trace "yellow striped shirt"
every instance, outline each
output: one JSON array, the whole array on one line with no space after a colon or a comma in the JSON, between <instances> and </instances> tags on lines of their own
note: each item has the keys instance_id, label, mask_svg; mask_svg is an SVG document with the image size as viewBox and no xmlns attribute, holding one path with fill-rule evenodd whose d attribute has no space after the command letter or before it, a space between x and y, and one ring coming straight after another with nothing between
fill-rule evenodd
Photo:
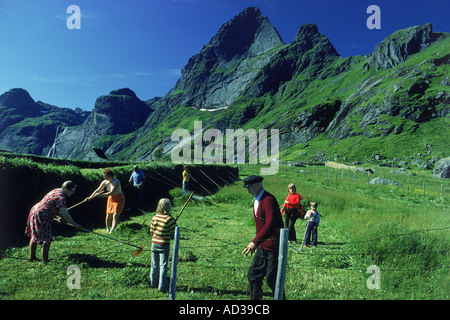
<instances>
[{"instance_id":1,"label":"yellow striped shirt","mask_svg":"<svg viewBox=\"0 0 450 320\"><path fill-rule=\"evenodd\" d=\"M151 222L150 231L152 235L152 243L163 244L170 244L170 240L173 236L175 230L176 222L174 218L170 215L156 213Z\"/></svg>"}]
</instances>

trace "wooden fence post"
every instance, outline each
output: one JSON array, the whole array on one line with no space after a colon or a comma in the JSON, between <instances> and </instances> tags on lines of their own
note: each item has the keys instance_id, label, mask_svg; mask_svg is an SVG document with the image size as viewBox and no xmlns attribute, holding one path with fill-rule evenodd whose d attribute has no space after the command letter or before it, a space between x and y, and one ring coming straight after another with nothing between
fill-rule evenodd
<instances>
[{"instance_id":1,"label":"wooden fence post","mask_svg":"<svg viewBox=\"0 0 450 320\"><path fill-rule=\"evenodd\" d=\"M288 235L289 229L283 227L280 231L279 255L278 260L278 267L277 274L275 291L274 298L276 300L284 300L284 290L286 270L287 261Z\"/></svg>"},{"instance_id":2,"label":"wooden fence post","mask_svg":"<svg viewBox=\"0 0 450 320\"><path fill-rule=\"evenodd\" d=\"M173 250L172 263L170 281L169 300L175 300L176 285L177 273L178 253L179 249L180 231L180 227L176 226L175 230Z\"/></svg>"}]
</instances>

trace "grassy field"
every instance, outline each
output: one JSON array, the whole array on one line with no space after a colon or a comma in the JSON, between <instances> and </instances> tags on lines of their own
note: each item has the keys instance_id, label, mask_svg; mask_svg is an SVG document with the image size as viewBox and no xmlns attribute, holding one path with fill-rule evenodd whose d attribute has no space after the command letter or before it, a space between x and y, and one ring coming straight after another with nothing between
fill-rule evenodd
<instances>
[{"instance_id":1,"label":"grassy field","mask_svg":"<svg viewBox=\"0 0 450 320\"><path fill-rule=\"evenodd\" d=\"M274 194L281 203L286 195L288 182L295 183L300 194L319 202L318 210L322 215L317 248L304 248L301 252L299 244L289 246L285 291L287 300L340 300L449 299L448 243L450 222L448 200L445 193L441 199L439 186L443 183L448 191L448 183L442 180L428 180L426 174L418 172L408 177L410 186L435 183L424 196L421 188L400 189L384 186L368 185L366 176L357 177L311 167L303 168L282 166L277 176L267 176L264 180L265 189ZM141 211L135 214L124 213L120 225L111 236L139 246L146 244L142 253L133 258L136 248L90 233L75 230L65 226L55 226L49 264L27 261L28 246L10 247L2 253L0 261L0 298L8 300L54 299L71 300L122 300L135 299L168 300L168 295L150 287L149 279L150 239L148 228L154 212ZM251 211L252 198L239 182L223 188L208 201L195 200L186 207L178 222L181 231L176 300L249 300L247 272L252 258L243 256L241 252L254 237L255 229ZM73 274L66 271L71 264L79 267L81 278L80 289L69 289L67 284ZM367 268L374 265L380 269L380 289L370 289L374 273ZM173 216L177 215L187 197L178 197L175 189ZM297 236L300 243L305 229L305 221L296 221ZM257 172L255 166L250 169L243 167L240 178ZM85 225L98 232L103 233L103 227ZM265 299L270 299L269 288L264 285Z\"/></svg>"}]
</instances>

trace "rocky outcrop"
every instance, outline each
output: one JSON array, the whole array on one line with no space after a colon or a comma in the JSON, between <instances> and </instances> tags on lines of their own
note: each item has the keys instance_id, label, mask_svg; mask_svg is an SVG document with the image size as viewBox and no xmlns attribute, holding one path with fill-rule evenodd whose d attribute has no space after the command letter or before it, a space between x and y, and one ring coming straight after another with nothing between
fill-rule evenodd
<instances>
[{"instance_id":1,"label":"rocky outcrop","mask_svg":"<svg viewBox=\"0 0 450 320\"><path fill-rule=\"evenodd\" d=\"M55 138L56 133L59 127L75 126L81 124L86 119L87 113L83 112L77 112L68 108L61 108L44 103L40 101L34 101L27 91L23 89L12 89L0 96L0 144L3 144L9 151L27 153L42 155L48 155L49 150Z\"/></svg>"},{"instance_id":2,"label":"rocky outcrop","mask_svg":"<svg viewBox=\"0 0 450 320\"><path fill-rule=\"evenodd\" d=\"M446 157L448 158L444 158L436 162L433 172L433 176L439 178L450 178L450 157Z\"/></svg>"},{"instance_id":3,"label":"rocky outcrop","mask_svg":"<svg viewBox=\"0 0 450 320\"><path fill-rule=\"evenodd\" d=\"M428 59L417 64L402 64L409 56L422 50L438 39L444 39L446 35L432 33L431 23L418 27L413 27L398 31L381 42L375 49L368 59L368 63L375 68L390 68L389 72L377 73L358 82L353 93L344 100L340 109L336 116L330 123L326 131L330 138L338 140L357 135L365 135L369 137L385 136L402 133L405 128L405 120L411 120L417 124L411 124L409 129L412 133L418 128L419 123L448 115L450 111L449 105L450 97L448 90L431 90L432 81L441 77L440 84L448 85L446 79L438 69L443 65L449 63L449 54L439 58ZM393 121L392 117L398 117L402 120ZM392 85L386 85L389 81Z\"/></svg>"},{"instance_id":4,"label":"rocky outcrop","mask_svg":"<svg viewBox=\"0 0 450 320\"><path fill-rule=\"evenodd\" d=\"M397 65L405 61L410 56L428 47L442 36L442 33L433 33L431 23L420 26L416 26L400 30L387 37L375 47L374 51L370 56L369 62L376 70L381 69L388 69Z\"/></svg>"},{"instance_id":5,"label":"rocky outcrop","mask_svg":"<svg viewBox=\"0 0 450 320\"><path fill-rule=\"evenodd\" d=\"M56 143L51 147L57 149L56 156L59 157L76 158L87 154L93 146L102 149L107 156L115 153L117 149L114 145L122 134L126 134L134 132L143 126L150 113L154 111L144 101L140 100L132 90L125 88L112 91L107 95L99 97L96 101L93 111L81 125L74 127L69 127L65 128L58 137ZM112 138L101 141L98 140L107 136Z\"/></svg>"},{"instance_id":6,"label":"rocky outcrop","mask_svg":"<svg viewBox=\"0 0 450 320\"><path fill-rule=\"evenodd\" d=\"M325 132L326 129L331 121L333 120L341 105L341 101L337 100L332 102L317 105L311 108L306 112L299 113L289 127L287 131L283 136L283 140L288 140L292 144L308 142L319 134Z\"/></svg>"},{"instance_id":7,"label":"rocky outcrop","mask_svg":"<svg viewBox=\"0 0 450 320\"><path fill-rule=\"evenodd\" d=\"M12 89L5 93L0 96L0 133L9 126L19 122L26 118L32 117L36 117L41 115L39 106L31 97L27 91L23 89L18 88L16 89Z\"/></svg>"},{"instance_id":8,"label":"rocky outcrop","mask_svg":"<svg viewBox=\"0 0 450 320\"><path fill-rule=\"evenodd\" d=\"M140 100L132 90L126 88L112 91L108 95L102 96L97 99L92 113L87 121L91 123L104 134L126 134L134 131L141 127L144 123L149 114L153 111L144 101Z\"/></svg>"},{"instance_id":9,"label":"rocky outcrop","mask_svg":"<svg viewBox=\"0 0 450 320\"><path fill-rule=\"evenodd\" d=\"M374 185L389 185L402 186L402 184L394 181L392 180L385 179L378 177L375 178L369 181L369 184Z\"/></svg>"},{"instance_id":10,"label":"rocky outcrop","mask_svg":"<svg viewBox=\"0 0 450 320\"><path fill-rule=\"evenodd\" d=\"M269 52L273 49L285 45L276 29L271 25L268 19L262 16L260 10L254 6L246 9L228 22L224 24L207 45L203 47L200 53L190 58L187 64L182 71L181 77L175 86L168 94L167 104L172 106L181 105L194 107L200 109L214 109L228 107L237 98L246 92L247 88L255 82L261 69L269 63L274 54Z\"/></svg>"},{"instance_id":11,"label":"rocky outcrop","mask_svg":"<svg viewBox=\"0 0 450 320\"><path fill-rule=\"evenodd\" d=\"M286 45L268 19L263 17L259 9L255 7L246 9L224 25L204 48L200 53L192 57L182 71L181 77L175 86L164 99L166 104L169 108L175 106L190 106L199 109L217 109L230 106L240 96L259 97L267 93L274 94L283 83L287 82L307 69L313 81L315 75L325 66L339 56L335 49L327 37L319 33L316 24L306 24L301 26L295 38L290 44Z\"/></svg>"},{"instance_id":12,"label":"rocky outcrop","mask_svg":"<svg viewBox=\"0 0 450 320\"><path fill-rule=\"evenodd\" d=\"M303 72L308 72L308 77L300 86L305 87L310 81L314 80L317 75L323 68L339 56L339 55L327 37L319 33L316 25L312 24L305 24L300 27L294 40L288 45L281 49L272 57L270 62L263 67L254 81L245 92L249 96L258 97L268 93L275 94L281 86Z\"/></svg>"}]
</instances>

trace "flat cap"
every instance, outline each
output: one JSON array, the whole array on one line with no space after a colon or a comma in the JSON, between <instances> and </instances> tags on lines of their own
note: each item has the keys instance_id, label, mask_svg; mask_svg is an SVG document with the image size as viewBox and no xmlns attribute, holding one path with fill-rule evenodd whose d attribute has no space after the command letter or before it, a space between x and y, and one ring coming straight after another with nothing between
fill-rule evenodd
<instances>
[{"instance_id":1,"label":"flat cap","mask_svg":"<svg viewBox=\"0 0 450 320\"><path fill-rule=\"evenodd\" d=\"M244 187L248 187L250 185L255 183L259 183L263 181L263 177L256 175L253 175L249 176L243 180L244 183Z\"/></svg>"}]
</instances>

